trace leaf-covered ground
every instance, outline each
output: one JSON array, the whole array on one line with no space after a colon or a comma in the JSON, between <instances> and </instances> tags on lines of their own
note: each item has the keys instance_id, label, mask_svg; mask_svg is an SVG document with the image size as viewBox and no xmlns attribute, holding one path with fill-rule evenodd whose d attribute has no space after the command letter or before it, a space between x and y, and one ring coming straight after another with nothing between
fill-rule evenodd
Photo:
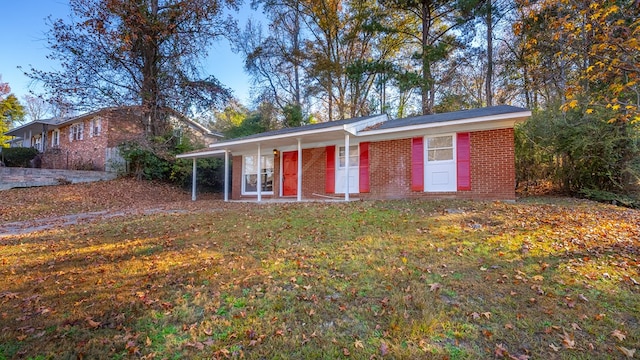
<instances>
[{"instance_id":1,"label":"leaf-covered ground","mask_svg":"<svg viewBox=\"0 0 640 360\"><path fill-rule=\"evenodd\" d=\"M519 359L607 359L640 357L640 272L640 211L568 199L531 199L512 204L493 202L407 201L265 204L225 203L211 198L190 203L188 194L165 186L119 180L108 183L3 191L2 219L4 223L84 212L121 212L115 217L100 216L40 230L0 236L0 359L95 358L232 358L265 359L345 358L362 359L404 358L465 359L490 358Z\"/></svg>"}]
</instances>

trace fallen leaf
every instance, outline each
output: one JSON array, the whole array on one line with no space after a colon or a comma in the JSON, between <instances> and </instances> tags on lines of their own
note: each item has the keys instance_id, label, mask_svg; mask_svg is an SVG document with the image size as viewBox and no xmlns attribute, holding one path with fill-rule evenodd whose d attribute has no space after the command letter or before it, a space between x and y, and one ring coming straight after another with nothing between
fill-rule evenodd
<instances>
[{"instance_id":1,"label":"fallen leaf","mask_svg":"<svg viewBox=\"0 0 640 360\"><path fill-rule=\"evenodd\" d=\"M636 349L628 349L624 347L620 346L616 347L626 356L629 358L633 358L636 351Z\"/></svg>"},{"instance_id":2,"label":"fallen leaf","mask_svg":"<svg viewBox=\"0 0 640 360\"><path fill-rule=\"evenodd\" d=\"M582 294L579 294L578 297L581 301L588 302L590 301Z\"/></svg>"},{"instance_id":3,"label":"fallen leaf","mask_svg":"<svg viewBox=\"0 0 640 360\"><path fill-rule=\"evenodd\" d=\"M485 312L481 314L481 315L487 319L490 319L492 315L491 312Z\"/></svg>"},{"instance_id":4,"label":"fallen leaf","mask_svg":"<svg viewBox=\"0 0 640 360\"><path fill-rule=\"evenodd\" d=\"M350 353L348 349L347 348L343 348L342 351L343 351L343 355L346 356L350 356Z\"/></svg>"},{"instance_id":5,"label":"fallen leaf","mask_svg":"<svg viewBox=\"0 0 640 360\"><path fill-rule=\"evenodd\" d=\"M504 346L503 344L497 344L495 349L494 354L496 357L501 358L508 356L509 354L507 350Z\"/></svg>"},{"instance_id":6,"label":"fallen leaf","mask_svg":"<svg viewBox=\"0 0 640 360\"><path fill-rule=\"evenodd\" d=\"M572 323L571 325L574 330L582 330L580 326L576 323Z\"/></svg>"},{"instance_id":7,"label":"fallen leaf","mask_svg":"<svg viewBox=\"0 0 640 360\"><path fill-rule=\"evenodd\" d=\"M96 329L94 328L98 328L101 324L100 322L97 322L92 319L89 316L86 320L90 327Z\"/></svg>"},{"instance_id":8,"label":"fallen leaf","mask_svg":"<svg viewBox=\"0 0 640 360\"><path fill-rule=\"evenodd\" d=\"M380 346L380 352L381 356L384 356L388 354L388 348L386 344L387 343L382 342Z\"/></svg>"},{"instance_id":9,"label":"fallen leaf","mask_svg":"<svg viewBox=\"0 0 640 360\"><path fill-rule=\"evenodd\" d=\"M549 347L556 352L560 350L560 347L556 346L555 344L551 343L550 345L549 343Z\"/></svg>"},{"instance_id":10,"label":"fallen leaf","mask_svg":"<svg viewBox=\"0 0 640 360\"><path fill-rule=\"evenodd\" d=\"M357 348L364 349L364 346L361 340L356 340L354 343L354 348L359 349Z\"/></svg>"},{"instance_id":11,"label":"fallen leaf","mask_svg":"<svg viewBox=\"0 0 640 360\"><path fill-rule=\"evenodd\" d=\"M621 341L625 340L626 336L621 331L616 329L611 333L611 337L612 336L616 338L620 341Z\"/></svg>"},{"instance_id":12,"label":"fallen leaf","mask_svg":"<svg viewBox=\"0 0 640 360\"><path fill-rule=\"evenodd\" d=\"M430 291L432 292L436 292L441 289L441 285L438 283L431 283L433 284L428 284L430 287Z\"/></svg>"},{"instance_id":13,"label":"fallen leaf","mask_svg":"<svg viewBox=\"0 0 640 360\"><path fill-rule=\"evenodd\" d=\"M560 335L564 347L570 349L571 349L575 348L575 340L573 334L567 334L566 331L563 330L563 335Z\"/></svg>"}]
</instances>

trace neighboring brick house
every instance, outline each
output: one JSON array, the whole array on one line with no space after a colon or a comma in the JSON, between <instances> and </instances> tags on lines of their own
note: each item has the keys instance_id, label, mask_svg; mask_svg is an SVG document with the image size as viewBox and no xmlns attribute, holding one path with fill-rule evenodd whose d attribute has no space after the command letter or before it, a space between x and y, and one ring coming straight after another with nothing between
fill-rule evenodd
<instances>
[{"instance_id":1,"label":"neighboring brick house","mask_svg":"<svg viewBox=\"0 0 640 360\"><path fill-rule=\"evenodd\" d=\"M141 113L138 107L120 107L118 108L107 108L78 116L34 121L9 131L5 135L17 137L10 143L14 147L34 147L41 152L40 160L42 168L61 169L116 171L123 161L119 154L118 146L127 141L135 141L144 137L145 129ZM212 144L222 136L212 132L203 126L173 111L170 120L175 134L181 137L186 136L205 146Z\"/></svg>"},{"instance_id":2,"label":"neighboring brick house","mask_svg":"<svg viewBox=\"0 0 640 360\"><path fill-rule=\"evenodd\" d=\"M515 170L514 125L532 116L530 110L509 106L495 106L486 108L392 120L382 115L289 128L216 143L205 149L177 156L194 159L200 158L211 157L225 157L225 173L232 172L230 193L232 200L294 197L298 199L343 198L357 197L361 199L418 198L498 199L515 200ZM225 199L229 198L229 184L225 184ZM230 159L233 167L229 168Z\"/></svg>"}]
</instances>

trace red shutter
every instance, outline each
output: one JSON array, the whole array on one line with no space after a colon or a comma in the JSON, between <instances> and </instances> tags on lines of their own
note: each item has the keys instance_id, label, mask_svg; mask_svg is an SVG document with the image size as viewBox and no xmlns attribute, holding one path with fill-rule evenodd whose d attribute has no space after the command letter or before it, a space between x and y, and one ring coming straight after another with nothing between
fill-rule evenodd
<instances>
[{"instance_id":1,"label":"red shutter","mask_svg":"<svg viewBox=\"0 0 640 360\"><path fill-rule=\"evenodd\" d=\"M363 193L367 193L370 191L369 172L369 142L363 142L365 143L360 143L359 148L360 153L359 154L359 192Z\"/></svg>"},{"instance_id":2,"label":"red shutter","mask_svg":"<svg viewBox=\"0 0 640 360\"><path fill-rule=\"evenodd\" d=\"M335 146L326 146L326 167L325 188L325 192L329 194L331 193L335 193Z\"/></svg>"},{"instance_id":3,"label":"red shutter","mask_svg":"<svg viewBox=\"0 0 640 360\"><path fill-rule=\"evenodd\" d=\"M467 191L471 190L470 173L470 133L457 133L457 152L457 191Z\"/></svg>"},{"instance_id":4,"label":"red shutter","mask_svg":"<svg viewBox=\"0 0 640 360\"><path fill-rule=\"evenodd\" d=\"M421 137L412 139L411 159L412 163L411 172L411 191L424 191L424 139Z\"/></svg>"}]
</instances>

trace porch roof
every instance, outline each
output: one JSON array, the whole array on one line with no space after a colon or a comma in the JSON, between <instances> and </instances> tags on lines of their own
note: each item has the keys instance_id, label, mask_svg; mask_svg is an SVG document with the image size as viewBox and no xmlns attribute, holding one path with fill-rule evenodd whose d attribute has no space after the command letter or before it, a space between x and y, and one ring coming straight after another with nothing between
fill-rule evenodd
<instances>
[{"instance_id":1,"label":"porch roof","mask_svg":"<svg viewBox=\"0 0 640 360\"><path fill-rule=\"evenodd\" d=\"M5 133L6 136L22 136L25 131L32 131L32 133L40 133L43 131L43 127L48 125L52 125L57 126L60 121L64 121L64 119L54 118L49 119L45 119L33 121L27 123L17 127Z\"/></svg>"},{"instance_id":2,"label":"porch roof","mask_svg":"<svg viewBox=\"0 0 640 360\"><path fill-rule=\"evenodd\" d=\"M343 137L345 133L356 135L361 131L371 126L388 121L388 116L384 114L365 117L314 124L293 128L287 128L251 135L236 139L232 139L211 144L208 148L187 153L177 155L177 158L187 158L220 157L227 151L253 151L258 144L267 148L274 148L294 145L299 138L304 144L314 143L318 143Z\"/></svg>"}]
</instances>

